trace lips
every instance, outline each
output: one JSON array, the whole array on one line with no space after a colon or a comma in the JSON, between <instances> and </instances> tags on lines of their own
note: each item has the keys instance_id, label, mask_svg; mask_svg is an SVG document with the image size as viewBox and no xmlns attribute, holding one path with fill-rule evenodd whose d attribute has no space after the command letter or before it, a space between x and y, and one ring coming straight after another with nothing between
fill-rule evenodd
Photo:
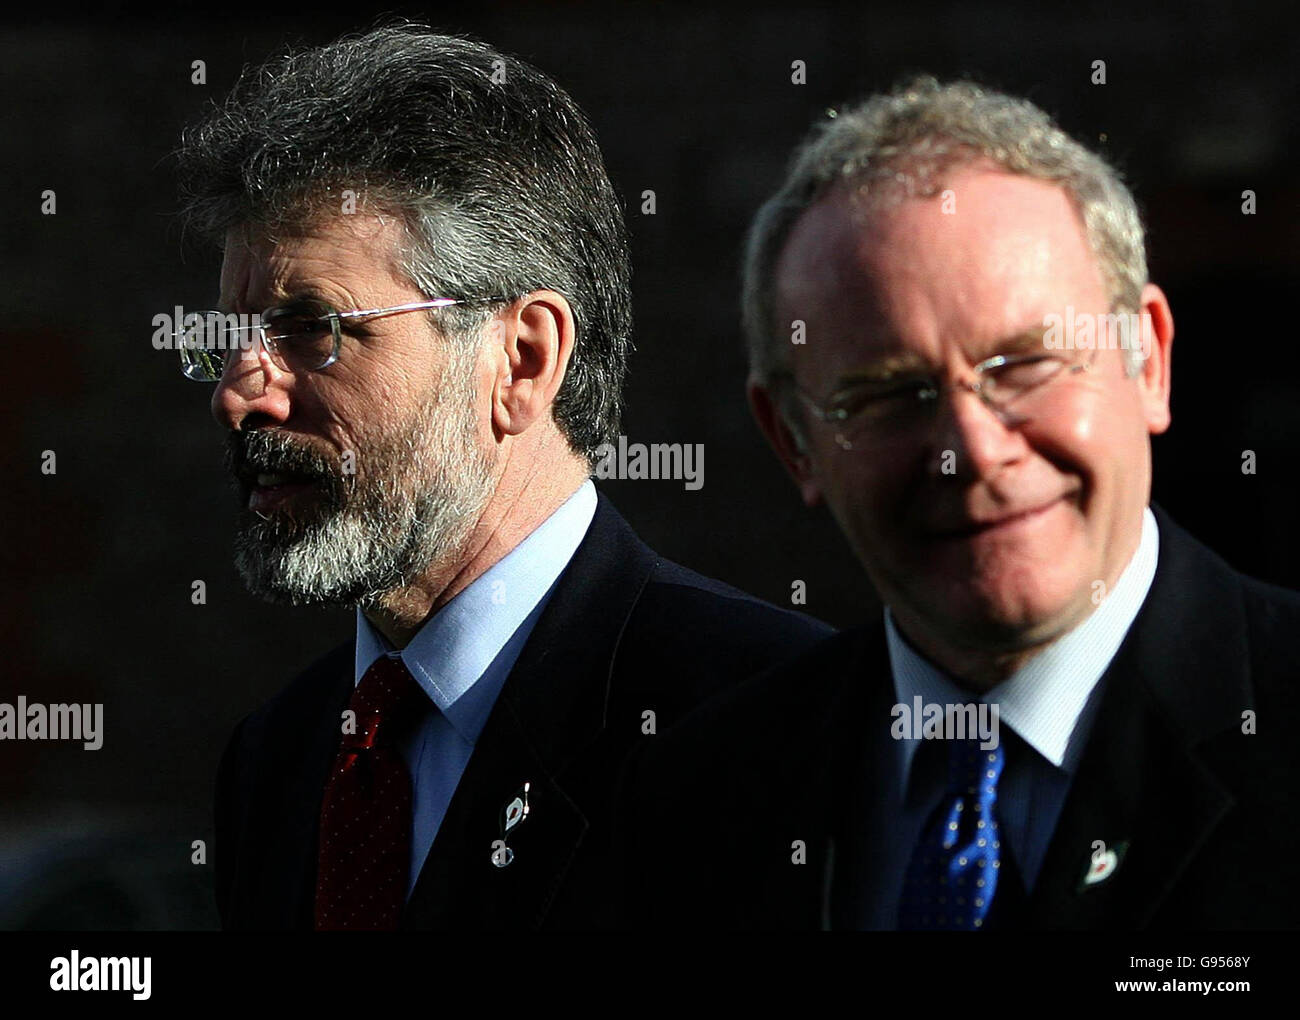
<instances>
[{"instance_id":1,"label":"lips","mask_svg":"<svg viewBox=\"0 0 1300 1020\"><path fill-rule=\"evenodd\" d=\"M291 500L315 488L320 481L319 477L291 471L248 468L241 472L241 478L248 492L247 505L249 510L262 513L268 513L282 507Z\"/></svg>"},{"instance_id":2,"label":"lips","mask_svg":"<svg viewBox=\"0 0 1300 1020\"><path fill-rule=\"evenodd\" d=\"M256 487L263 488L268 488L280 486L288 484L292 484L302 479L288 474L263 472L256 475L255 482Z\"/></svg>"},{"instance_id":3,"label":"lips","mask_svg":"<svg viewBox=\"0 0 1300 1020\"><path fill-rule=\"evenodd\" d=\"M291 479L287 476L268 474L259 474L248 498L248 509L255 512L268 513L281 508L293 499L315 488L317 483L312 480L304 478ZM264 483L263 479L274 480L274 484Z\"/></svg>"},{"instance_id":4,"label":"lips","mask_svg":"<svg viewBox=\"0 0 1300 1020\"><path fill-rule=\"evenodd\" d=\"M937 529L931 534L937 539L963 539L1031 523L1045 515L1066 497L1062 496L1050 501L1024 510L1014 511L987 518L968 518L951 526Z\"/></svg>"}]
</instances>

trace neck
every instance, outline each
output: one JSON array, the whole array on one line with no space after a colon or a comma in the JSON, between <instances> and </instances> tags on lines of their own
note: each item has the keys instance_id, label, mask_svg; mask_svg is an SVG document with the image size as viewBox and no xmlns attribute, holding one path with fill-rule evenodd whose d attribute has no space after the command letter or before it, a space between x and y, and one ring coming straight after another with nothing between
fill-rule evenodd
<instances>
[{"instance_id":1,"label":"neck","mask_svg":"<svg viewBox=\"0 0 1300 1020\"><path fill-rule=\"evenodd\" d=\"M587 460L571 452L560 458L512 456L485 508L466 538L445 556L440 556L415 582L385 593L377 604L363 609L365 617L396 649L405 647L428 619L504 557L565 503L590 475ZM523 463L524 470L512 470Z\"/></svg>"},{"instance_id":2,"label":"neck","mask_svg":"<svg viewBox=\"0 0 1300 1020\"><path fill-rule=\"evenodd\" d=\"M983 695L1011 676L1033 658L1044 651L1071 628L1067 627L1047 640L1031 645L1009 648L973 647L957 643L951 639L936 638L923 627L915 627L915 621L891 608L900 634L915 651L948 674L963 690L976 695Z\"/></svg>"}]
</instances>

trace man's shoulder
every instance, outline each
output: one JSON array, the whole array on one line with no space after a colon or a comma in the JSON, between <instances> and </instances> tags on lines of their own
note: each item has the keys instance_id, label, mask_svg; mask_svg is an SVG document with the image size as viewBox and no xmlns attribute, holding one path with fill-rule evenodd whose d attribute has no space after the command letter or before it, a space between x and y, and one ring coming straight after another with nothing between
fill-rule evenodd
<instances>
[{"instance_id":1,"label":"man's shoulder","mask_svg":"<svg viewBox=\"0 0 1300 1020\"><path fill-rule=\"evenodd\" d=\"M1257 711L1272 718L1293 718L1300 709L1300 593L1241 574L1242 600L1248 631L1249 661ZM1300 759L1300 745L1287 739L1283 745L1293 764Z\"/></svg>"},{"instance_id":2,"label":"man's shoulder","mask_svg":"<svg viewBox=\"0 0 1300 1020\"><path fill-rule=\"evenodd\" d=\"M888 676L873 675L871 662L876 645L883 641L883 629L876 625L836 633L788 659L713 694L647 748L646 764L658 782L671 783L671 776L702 778L706 772L726 784L729 776L758 775L782 761L804 761L838 743L838 731L846 718L859 716L872 695L872 684L888 684Z\"/></svg>"},{"instance_id":3,"label":"man's shoulder","mask_svg":"<svg viewBox=\"0 0 1300 1020\"><path fill-rule=\"evenodd\" d=\"M657 558L638 605L637 625L647 630L660 630L686 640L721 642L730 650L758 655L775 652L788 660L790 651L796 652L831 636L835 630L823 622L798 611L779 607L721 581L701 574L667 559Z\"/></svg>"},{"instance_id":4,"label":"man's shoulder","mask_svg":"<svg viewBox=\"0 0 1300 1020\"><path fill-rule=\"evenodd\" d=\"M547 633L554 637L554 627L577 628L612 650L614 689L634 698L651 698L673 718L715 692L795 656L833 634L833 628L805 614L780 607L668 559L646 545L603 494L596 515L557 592L555 615L547 623Z\"/></svg>"},{"instance_id":5,"label":"man's shoulder","mask_svg":"<svg viewBox=\"0 0 1300 1020\"><path fill-rule=\"evenodd\" d=\"M862 683L870 672L871 650L883 637L883 628L874 624L835 633L785 662L764 671L704 705L692 725L701 729L731 719L730 725L742 725L745 719L769 719L785 727L807 716L823 717L837 703L861 691Z\"/></svg>"},{"instance_id":6,"label":"man's shoulder","mask_svg":"<svg viewBox=\"0 0 1300 1020\"><path fill-rule=\"evenodd\" d=\"M800 636L817 641L834 633L830 626L802 613L778 607L724 582L705 575L666 558L644 543L607 497L600 495L594 520L574 562L583 561L587 574L597 562L606 570L644 575L636 606L639 625L648 628L659 626L676 628L686 621L719 637L750 633L756 626L771 626L780 636Z\"/></svg>"},{"instance_id":7,"label":"man's shoulder","mask_svg":"<svg viewBox=\"0 0 1300 1020\"><path fill-rule=\"evenodd\" d=\"M1241 582L1244 602L1253 635L1273 643L1300 649L1300 592L1243 574L1237 574Z\"/></svg>"},{"instance_id":8,"label":"man's shoulder","mask_svg":"<svg viewBox=\"0 0 1300 1020\"><path fill-rule=\"evenodd\" d=\"M1154 507L1161 531L1161 559L1157 567L1158 584L1152 586L1165 601L1160 611L1194 630L1181 634L1181 640L1190 642L1223 641L1240 620L1254 672L1286 672L1288 681L1296 679L1289 667L1300 663L1300 592L1255 578L1235 568L1214 551L1177 524L1161 509Z\"/></svg>"},{"instance_id":9,"label":"man's shoulder","mask_svg":"<svg viewBox=\"0 0 1300 1020\"><path fill-rule=\"evenodd\" d=\"M797 611L781 608L736 588L658 556L623 629L617 657L621 668L660 673L663 690L673 689L692 704L730 684L791 660L836 633L825 623Z\"/></svg>"}]
</instances>

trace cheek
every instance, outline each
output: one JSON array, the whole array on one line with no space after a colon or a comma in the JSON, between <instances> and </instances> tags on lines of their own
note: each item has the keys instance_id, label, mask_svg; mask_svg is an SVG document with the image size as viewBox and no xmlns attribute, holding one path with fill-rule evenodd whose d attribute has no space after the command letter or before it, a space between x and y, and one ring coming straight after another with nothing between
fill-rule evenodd
<instances>
[{"instance_id":1,"label":"cheek","mask_svg":"<svg viewBox=\"0 0 1300 1020\"><path fill-rule=\"evenodd\" d=\"M479 430L485 438L491 438L493 433L494 394L497 375L489 370L482 370L477 375L471 393L475 417L479 424Z\"/></svg>"},{"instance_id":2,"label":"cheek","mask_svg":"<svg viewBox=\"0 0 1300 1020\"><path fill-rule=\"evenodd\" d=\"M824 495L835 516L847 530L851 530L864 539L870 540L884 532L898 530L903 521L912 479L918 475L917 455L914 449L906 453L898 443L867 451L834 449L822 452L824 469L819 472Z\"/></svg>"},{"instance_id":3,"label":"cheek","mask_svg":"<svg viewBox=\"0 0 1300 1020\"><path fill-rule=\"evenodd\" d=\"M359 474L364 460L400 423L399 414L408 398L383 388L360 388L330 379L328 387L322 386L312 394L313 409L310 416L315 429L331 446L333 456L337 458L351 452Z\"/></svg>"},{"instance_id":4,"label":"cheek","mask_svg":"<svg viewBox=\"0 0 1300 1020\"><path fill-rule=\"evenodd\" d=\"M411 404L411 394L409 382L402 377L400 373L389 371L372 373L354 380L350 389L355 395L352 400L353 405L361 409L366 413L378 417L391 413L391 409L407 406Z\"/></svg>"},{"instance_id":5,"label":"cheek","mask_svg":"<svg viewBox=\"0 0 1300 1020\"><path fill-rule=\"evenodd\" d=\"M1107 467L1123 438L1116 430L1126 413L1102 392L1080 391L1054 406L1052 413L1041 417L1024 427L1024 433L1032 449L1061 473L1079 477L1088 491L1099 483L1104 484L1108 474Z\"/></svg>"},{"instance_id":6,"label":"cheek","mask_svg":"<svg viewBox=\"0 0 1300 1020\"><path fill-rule=\"evenodd\" d=\"M1071 412L1072 416L1064 433L1064 441L1075 451L1081 467L1095 479L1101 480L1116 474L1127 477L1140 463L1149 446L1138 393L1134 384L1124 382L1097 392L1083 394Z\"/></svg>"},{"instance_id":7,"label":"cheek","mask_svg":"<svg viewBox=\"0 0 1300 1020\"><path fill-rule=\"evenodd\" d=\"M337 456L337 450L344 448L340 443L348 434L349 424L357 419L352 402L355 398L350 389L330 378L310 376L296 384L292 395L293 425L305 433L315 437L314 446L320 448L323 440L332 448L330 452Z\"/></svg>"},{"instance_id":8,"label":"cheek","mask_svg":"<svg viewBox=\"0 0 1300 1020\"><path fill-rule=\"evenodd\" d=\"M1118 380L1115 385L1080 391L1071 401L1063 402L1056 417L1034 433L1030 443L1059 473L1075 477L1081 486L1077 501L1082 520L1077 522L1093 556L1104 556L1115 530L1125 517L1133 494L1149 485L1149 443L1135 386Z\"/></svg>"},{"instance_id":9,"label":"cheek","mask_svg":"<svg viewBox=\"0 0 1300 1020\"><path fill-rule=\"evenodd\" d=\"M438 386L438 366L432 352L405 344L403 335L397 334L349 348L345 346L343 355L333 368L340 369L336 378L348 388L372 401L396 401L409 404L414 396L421 396Z\"/></svg>"}]
</instances>

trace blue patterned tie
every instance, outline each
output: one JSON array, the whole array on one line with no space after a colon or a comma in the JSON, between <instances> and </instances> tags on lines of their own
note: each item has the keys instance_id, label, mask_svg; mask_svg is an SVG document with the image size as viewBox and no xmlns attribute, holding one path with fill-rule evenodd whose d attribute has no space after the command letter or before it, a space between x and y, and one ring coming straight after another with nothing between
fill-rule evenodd
<instances>
[{"instance_id":1,"label":"blue patterned tie","mask_svg":"<svg viewBox=\"0 0 1300 1020\"><path fill-rule=\"evenodd\" d=\"M899 911L899 928L906 930L978 930L984 926L996 891L1000 861L1000 835L995 813L997 783L1004 765L1003 747L983 751L976 739L950 742L948 791L927 824L914 851L906 873Z\"/></svg>"}]
</instances>

